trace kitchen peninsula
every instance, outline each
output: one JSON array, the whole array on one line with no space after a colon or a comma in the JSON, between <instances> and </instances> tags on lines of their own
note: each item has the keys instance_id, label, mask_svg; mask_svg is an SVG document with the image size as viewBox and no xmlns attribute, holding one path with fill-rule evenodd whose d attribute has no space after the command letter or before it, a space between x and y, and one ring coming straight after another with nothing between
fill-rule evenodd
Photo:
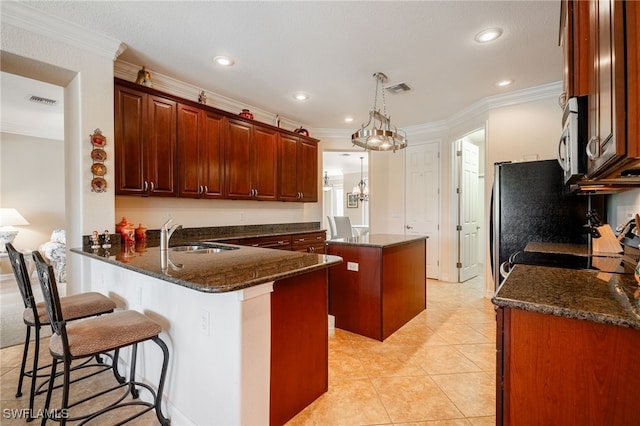
<instances>
[{"instance_id":1,"label":"kitchen peninsula","mask_svg":"<svg viewBox=\"0 0 640 426\"><path fill-rule=\"evenodd\" d=\"M327 253L342 257L345 263L329 270L329 313L335 317L335 326L342 329L381 341L385 339L426 308L426 236L407 235L368 234L363 236L332 240L327 240Z\"/></svg>"},{"instance_id":2,"label":"kitchen peninsula","mask_svg":"<svg viewBox=\"0 0 640 426\"><path fill-rule=\"evenodd\" d=\"M118 309L135 309L144 313L163 327L162 337L170 348L170 364L164 400L173 424L283 424L328 389L327 285L328 269L342 261L334 256L215 243L196 242L164 251L156 246L124 257L121 251L110 253L102 249L72 249L73 253L81 254L94 290L102 292L117 302ZM143 348L139 353L139 372L143 376L159 369L156 354Z\"/></svg>"}]
</instances>

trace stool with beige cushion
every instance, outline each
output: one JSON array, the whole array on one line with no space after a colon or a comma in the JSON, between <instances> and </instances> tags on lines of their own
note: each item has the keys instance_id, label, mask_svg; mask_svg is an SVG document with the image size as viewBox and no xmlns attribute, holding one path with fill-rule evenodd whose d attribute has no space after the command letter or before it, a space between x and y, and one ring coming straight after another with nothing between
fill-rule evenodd
<instances>
[{"instance_id":1,"label":"stool with beige cushion","mask_svg":"<svg viewBox=\"0 0 640 426\"><path fill-rule=\"evenodd\" d=\"M34 400L36 393L36 377L48 377L48 375L38 375L38 371L51 366L38 366L39 356L40 330L43 325L50 325L44 302L36 303L32 289L28 271L23 254L16 250L12 244L8 243L6 247L25 308L23 315L23 321L27 327L19 379L16 397L22 396L22 385L24 377L31 377L31 382L29 404L29 414L28 421L32 420ZM65 317L69 320L74 320L113 312L116 306L112 300L99 293L90 292L61 298L61 306ZM25 371L29 348L32 327L35 331L33 365L31 371ZM110 367L101 365L102 368L109 369Z\"/></svg>"},{"instance_id":2,"label":"stool with beige cushion","mask_svg":"<svg viewBox=\"0 0 640 426\"><path fill-rule=\"evenodd\" d=\"M163 415L161 408L162 396L169 358L168 348L159 335L162 331L161 326L137 311L130 310L120 311L107 315L67 323L58 293L52 266L47 263L39 252L34 252L33 256L53 333L51 337L49 347L53 360L42 425L46 424L48 414L65 414L61 417L53 418L63 425L68 421L84 420L89 421L120 407L142 406L144 408L124 419L122 424L154 409L158 420L163 425L170 425L170 420ZM70 374L72 361L122 349L131 346L130 372L128 380L123 383L116 382L111 388L102 389L91 395L70 403L69 399L71 381ZM156 391L146 383L135 381L137 352L138 344L149 340L154 341L163 351L163 361ZM90 414L76 415L70 410L103 395L119 390L124 389L123 393L112 402ZM49 407L56 377L56 370L59 362L63 363L63 386L61 406L59 410L50 411ZM153 403L139 399L139 388L144 388L150 393ZM126 400L129 392L135 400ZM117 370L117 354L114 358L114 365Z\"/></svg>"}]
</instances>

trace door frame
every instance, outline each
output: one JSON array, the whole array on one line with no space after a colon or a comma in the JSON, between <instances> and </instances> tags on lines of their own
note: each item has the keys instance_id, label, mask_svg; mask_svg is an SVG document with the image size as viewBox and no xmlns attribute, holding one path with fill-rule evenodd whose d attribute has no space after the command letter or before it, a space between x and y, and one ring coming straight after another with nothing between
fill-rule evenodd
<instances>
[{"instance_id":1,"label":"door frame","mask_svg":"<svg viewBox=\"0 0 640 426\"><path fill-rule=\"evenodd\" d=\"M459 183L461 165L457 153L459 141L470 135L480 131L484 132L484 146L480 147L479 154L479 167L486 170L486 156L487 126L483 125L468 131L454 138L450 141L451 155L451 186L450 191L451 201L450 205L451 213L451 217L456 219L451 223L450 232L450 236L452 243L450 249L451 261L450 266L453 273L451 276L453 282L459 282L459 271L457 267L459 260L460 244L457 227L460 215L460 205L457 190ZM478 198L481 203L480 208L486 212L485 193L486 189L483 181L477 186L481 192ZM483 232L484 236L479 242L478 250L482 250L485 245L488 230L484 228ZM485 226L486 220L486 213L483 213L479 222L480 227ZM484 272L479 269L478 276L484 277ZM478 260L482 262L486 259L482 255ZM484 173L480 172L478 176L484 176ZM483 265L485 270L487 265Z\"/></svg>"}]
</instances>

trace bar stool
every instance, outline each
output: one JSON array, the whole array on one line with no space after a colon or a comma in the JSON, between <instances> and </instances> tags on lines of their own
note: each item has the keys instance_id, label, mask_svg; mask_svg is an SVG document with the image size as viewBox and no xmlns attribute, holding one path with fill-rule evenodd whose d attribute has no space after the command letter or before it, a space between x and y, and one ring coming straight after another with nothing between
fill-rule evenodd
<instances>
[{"instance_id":1,"label":"bar stool","mask_svg":"<svg viewBox=\"0 0 640 426\"><path fill-rule=\"evenodd\" d=\"M54 411L52 418L65 425L67 421L92 420L105 413L120 407L143 406L143 410L130 416L119 424L127 422L154 409L159 422L163 425L170 425L170 420L163 415L161 409L162 396L169 358L168 347L158 336L162 330L161 326L140 313L132 310L119 311L105 316L89 318L69 323L66 322L58 293L52 266L47 263L39 252L34 252L33 256L53 333L49 347L53 360L42 424L44 426L51 413L49 409L58 363L62 361L64 377L62 399L60 410ZM71 361L121 349L131 345L130 374L128 380L69 404L69 398ZM157 391L147 384L135 381L137 344L152 339L163 351L163 361ZM69 409L121 388L126 388L123 394L110 404L89 414L72 417ZM138 400L140 387L147 389L154 403ZM125 401L129 392L136 401ZM118 360L116 355L113 360L115 369L117 369Z\"/></svg>"},{"instance_id":2,"label":"bar stool","mask_svg":"<svg viewBox=\"0 0 640 426\"><path fill-rule=\"evenodd\" d=\"M23 315L23 320L26 326L26 335L16 397L22 396L22 386L24 377L31 377L28 421L32 421L34 398L37 393L36 386L37 377L48 377L49 375L38 375L37 372L52 365L38 366L40 342L40 330L43 325L50 325L44 301L36 304L32 289L28 271L23 254L16 250L11 243L7 243L6 248L25 308ZM66 319L72 320L110 313L115 309L116 305L112 300L97 292L90 292L61 298L61 306ZM32 370L25 371L29 349L31 332L32 327L35 331L35 349ZM76 367L83 367L96 366L87 362ZM104 366L105 369L110 369L110 366Z\"/></svg>"}]
</instances>

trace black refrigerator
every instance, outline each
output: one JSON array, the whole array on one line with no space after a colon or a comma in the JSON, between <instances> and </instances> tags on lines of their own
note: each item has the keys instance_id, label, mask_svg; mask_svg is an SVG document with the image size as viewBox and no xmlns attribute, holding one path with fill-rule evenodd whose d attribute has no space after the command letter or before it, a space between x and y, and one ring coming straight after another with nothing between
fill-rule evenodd
<instances>
[{"instance_id":1,"label":"black refrigerator","mask_svg":"<svg viewBox=\"0 0 640 426\"><path fill-rule=\"evenodd\" d=\"M528 242L572 243L589 244L589 230L586 226L588 210L595 209L603 217L604 195L586 195L571 193L563 182L563 171L557 160L538 161L511 163L495 163L494 168L494 181L491 199L490 242L491 265L496 289L502 281L500 266L516 253L523 251Z\"/></svg>"}]
</instances>

